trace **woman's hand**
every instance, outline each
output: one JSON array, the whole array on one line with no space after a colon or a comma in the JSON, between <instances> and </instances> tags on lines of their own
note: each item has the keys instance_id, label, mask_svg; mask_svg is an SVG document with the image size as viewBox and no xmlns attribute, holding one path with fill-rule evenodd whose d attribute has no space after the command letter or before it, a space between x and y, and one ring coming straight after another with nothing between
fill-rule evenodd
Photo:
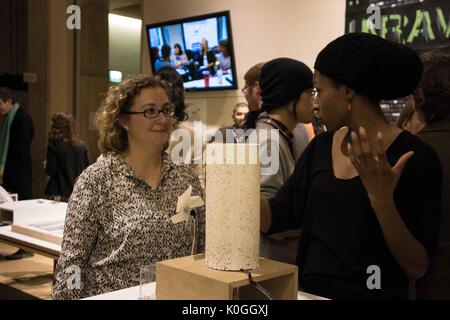
<instances>
[{"instance_id":1,"label":"woman's hand","mask_svg":"<svg viewBox=\"0 0 450 320\"><path fill-rule=\"evenodd\" d=\"M375 206L379 205L385 201L393 200L393 195L402 172L408 160L413 156L414 152L410 151L401 156L394 167L391 167L387 160L386 155L383 135L378 131L377 138L378 143L377 150L371 150L365 129L361 127L359 131L359 136L354 132L351 133L351 143L348 143L348 151L350 159L353 165L358 172L372 205Z\"/></svg>"}]
</instances>

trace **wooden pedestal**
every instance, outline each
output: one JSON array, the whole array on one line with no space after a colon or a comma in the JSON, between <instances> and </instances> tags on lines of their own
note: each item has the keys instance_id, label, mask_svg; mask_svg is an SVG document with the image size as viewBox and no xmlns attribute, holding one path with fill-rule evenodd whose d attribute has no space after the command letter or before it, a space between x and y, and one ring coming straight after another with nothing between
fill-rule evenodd
<instances>
[{"instance_id":1,"label":"wooden pedestal","mask_svg":"<svg viewBox=\"0 0 450 320\"><path fill-rule=\"evenodd\" d=\"M156 266L156 300L232 300L238 298L243 300L264 299L263 295L253 287L249 285L248 275L242 272L232 271L220 271L211 269L206 266L204 255L197 255L159 262ZM260 267L251 271L254 281L262 285L272 296L276 300L296 300L298 291L298 270L297 266L266 259L260 257Z\"/></svg>"}]
</instances>

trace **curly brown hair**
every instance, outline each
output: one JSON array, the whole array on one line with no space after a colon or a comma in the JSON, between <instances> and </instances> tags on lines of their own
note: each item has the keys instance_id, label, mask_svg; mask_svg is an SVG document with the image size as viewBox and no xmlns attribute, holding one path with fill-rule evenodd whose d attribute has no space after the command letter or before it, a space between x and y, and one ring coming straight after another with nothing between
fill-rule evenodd
<instances>
[{"instance_id":1,"label":"curly brown hair","mask_svg":"<svg viewBox=\"0 0 450 320\"><path fill-rule=\"evenodd\" d=\"M422 54L421 59L424 66L423 75L418 87L414 93L414 97L416 101L416 109L423 117L426 123L430 123L450 119L450 55L441 53L431 53Z\"/></svg>"},{"instance_id":2,"label":"curly brown hair","mask_svg":"<svg viewBox=\"0 0 450 320\"><path fill-rule=\"evenodd\" d=\"M130 110L134 102L135 97L137 97L143 89L150 88L161 88L168 94L168 88L160 80L156 79L153 76L141 75L130 76L130 77L120 84L116 86L110 87L97 113L96 123L99 131L99 139L98 144L99 148L102 153L113 152L123 153L128 147L128 140L127 131L120 125L120 118ZM177 117L177 121L183 120Z\"/></svg>"},{"instance_id":3,"label":"curly brown hair","mask_svg":"<svg viewBox=\"0 0 450 320\"><path fill-rule=\"evenodd\" d=\"M59 141L63 141L72 143L78 141L76 128L76 124L75 120L72 115L60 112L53 115L51 119L52 125L51 123L51 128L48 136L49 140L53 142Z\"/></svg>"}]
</instances>

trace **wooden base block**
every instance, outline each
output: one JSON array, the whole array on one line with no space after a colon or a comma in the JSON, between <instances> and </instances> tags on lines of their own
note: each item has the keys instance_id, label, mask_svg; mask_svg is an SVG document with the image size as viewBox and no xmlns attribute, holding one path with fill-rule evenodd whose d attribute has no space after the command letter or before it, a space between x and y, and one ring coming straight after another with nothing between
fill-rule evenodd
<instances>
[{"instance_id":1,"label":"wooden base block","mask_svg":"<svg viewBox=\"0 0 450 320\"><path fill-rule=\"evenodd\" d=\"M249 300L257 300L266 298L257 290L251 286L247 274L242 272L234 271L221 271L208 268L205 262L204 255L197 255L159 262L156 266L156 300L232 300L236 299ZM260 267L251 271L253 280L263 286L271 295L276 300L296 300L298 291L298 268L297 266L262 258L260 258Z\"/></svg>"}]
</instances>

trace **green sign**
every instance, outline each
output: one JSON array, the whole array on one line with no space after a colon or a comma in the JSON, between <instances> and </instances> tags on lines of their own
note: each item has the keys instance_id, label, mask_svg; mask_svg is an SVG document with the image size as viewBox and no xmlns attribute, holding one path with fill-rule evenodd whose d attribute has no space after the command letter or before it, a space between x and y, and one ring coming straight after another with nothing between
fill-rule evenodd
<instances>
[{"instance_id":1,"label":"green sign","mask_svg":"<svg viewBox=\"0 0 450 320\"><path fill-rule=\"evenodd\" d=\"M373 7L369 7L373 10L366 10L373 2L372 6L377 4L377 2L366 0L347 0L346 27L346 33L359 32L363 32L375 34L387 39L407 45L419 51L426 51L436 49L442 49L446 51L450 51L450 1L446 0L404 1L382 1L383 6Z\"/></svg>"}]
</instances>

